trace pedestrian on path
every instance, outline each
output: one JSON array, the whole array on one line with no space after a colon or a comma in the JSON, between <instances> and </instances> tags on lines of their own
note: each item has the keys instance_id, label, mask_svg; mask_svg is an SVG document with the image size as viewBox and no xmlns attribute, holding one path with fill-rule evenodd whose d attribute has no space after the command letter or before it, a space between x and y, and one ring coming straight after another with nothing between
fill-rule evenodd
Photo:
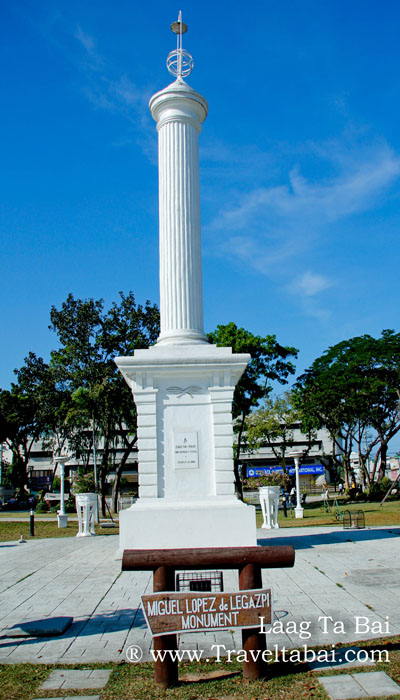
<instances>
[{"instance_id":1,"label":"pedestrian on path","mask_svg":"<svg viewBox=\"0 0 400 700\"><path fill-rule=\"evenodd\" d=\"M324 511L329 512L330 509L329 504L329 490L327 484L325 484L323 494Z\"/></svg>"},{"instance_id":2,"label":"pedestrian on path","mask_svg":"<svg viewBox=\"0 0 400 700\"><path fill-rule=\"evenodd\" d=\"M283 490L282 497L282 504L284 517L286 518L288 517L287 515L288 499L289 495L287 491L285 490Z\"/></svg>"}]
</instances>

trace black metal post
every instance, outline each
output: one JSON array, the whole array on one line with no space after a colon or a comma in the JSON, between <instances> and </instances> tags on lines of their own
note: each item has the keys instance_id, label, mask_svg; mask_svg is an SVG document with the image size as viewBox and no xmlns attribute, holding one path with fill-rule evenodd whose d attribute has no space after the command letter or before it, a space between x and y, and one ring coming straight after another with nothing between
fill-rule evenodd
<instances>
[{"instance_id":1,"label":"black metal post","mask_svg":"<svg viewBox=\"0 0 400 700\"><path fill-rule=\"evenodd\" d=\"M33 509L31 509L30 514L30 536L33 537L34 535L34 513Z\"/></svg>"}]
</instances>

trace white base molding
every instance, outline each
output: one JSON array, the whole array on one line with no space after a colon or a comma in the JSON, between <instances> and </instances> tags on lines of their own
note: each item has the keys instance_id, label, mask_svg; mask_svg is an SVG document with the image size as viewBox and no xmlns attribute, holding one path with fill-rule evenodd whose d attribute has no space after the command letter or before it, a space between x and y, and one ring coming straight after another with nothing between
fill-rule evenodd
<instances>
[{"instance_id":1,"label":"white base molding","mask_svg":"<svg viewBox=\"0 0 400 700\"><path fill-rule=\"evenodd\" d=\"M244 504L236 499L229 499L229 501L196 501L188 503L173 501L169 502L165 499L140 499L130 508L120 512L120 550L129 549L197 548L252 546L257 546L256 533L255 508Z\"/></svg>"},{"instance_id":2,"label":"white base molding","mask_svg":"<svg viewBox=\"0 0 400 700\"><path fill-rule=\"evenodd\" d=\"M58 528L64 528L68 527L68 515L66 514L61 514L59 511L57 516L58 522Z\"/></svg>"}]
</instances>

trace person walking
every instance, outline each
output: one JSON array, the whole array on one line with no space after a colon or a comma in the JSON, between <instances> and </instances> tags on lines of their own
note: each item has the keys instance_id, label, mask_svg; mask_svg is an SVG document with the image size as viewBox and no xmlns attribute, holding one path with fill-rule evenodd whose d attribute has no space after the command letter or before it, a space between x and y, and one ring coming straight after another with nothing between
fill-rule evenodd
<instances>
[{"instance_id":1,"label":"person walking","mask_svg":"<svg viewBox=\"0 0 400 700\"><path fill-rule=\"evenodd\" d=\"M329 490L327 484L325 484L323 495L324 509L325 512L329 512L330 509L329 504Z\"/></svg>"},{"instance_id":2,"label":"person walking","mask_svg":"<svg viewBox=\"0 0 400 700\"><path fill-rule=\"evenodd\" d=\"M282 504L284 517L286 518L288 517L287 515L288 497L289 495L285 488L282 494Z\"/></svg>"}]
</instances>

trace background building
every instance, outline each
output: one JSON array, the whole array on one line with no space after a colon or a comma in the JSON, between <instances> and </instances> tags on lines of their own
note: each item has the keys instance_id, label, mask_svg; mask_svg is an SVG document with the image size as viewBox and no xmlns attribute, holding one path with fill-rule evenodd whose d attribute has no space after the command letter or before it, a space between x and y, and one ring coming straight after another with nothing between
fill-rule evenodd
<instances>
[{"instance_id":1,"label":"background building","mask_svg":"<svg viewBox=\"0 0 400 700\"><path fill-rule=\"evenodd\" d=\"M294 460L289 456L291 451L304 451L304 457L301 462L300 473L301 488L310 490L314 487L320 488L325 482L330 483L334 469L332 457L332 441L326 429L321 429L315 432L311 440L300 429L300 423L295 423L290 426L291 434L290 446L285 450L285 462L289 472L294 471ZM278 468L280 463L279 455L282 451L282 443L278 439L271 444L266 444L254 452L243 450L240 455L243 477L250 477L268 473L271 469Z\"/></svg>"}]
</instances>

